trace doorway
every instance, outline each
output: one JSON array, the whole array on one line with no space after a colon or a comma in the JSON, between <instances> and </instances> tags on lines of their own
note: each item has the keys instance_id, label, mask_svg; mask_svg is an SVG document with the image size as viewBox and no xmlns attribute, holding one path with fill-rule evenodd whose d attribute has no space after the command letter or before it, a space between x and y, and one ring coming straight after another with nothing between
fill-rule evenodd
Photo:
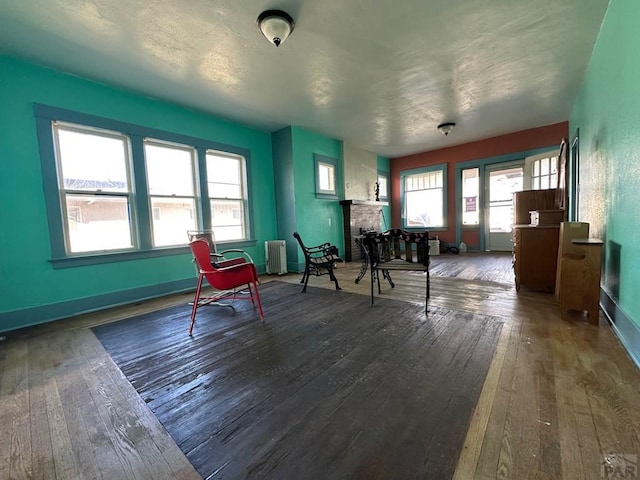
<instances>
[{"instance_id":1,"label":"doorway","mask_svg":"<svg viewBox=\"0 0 640 480\"><path fill-rule=\"evenodd\" d=\"M523 191L524 175L524 162L516 162L518 163L501 164L493 166L485 170L486 199L485 206L486 250L493 251L512 251L513 198L513 192Z\"/></svg>"}]
</instances>

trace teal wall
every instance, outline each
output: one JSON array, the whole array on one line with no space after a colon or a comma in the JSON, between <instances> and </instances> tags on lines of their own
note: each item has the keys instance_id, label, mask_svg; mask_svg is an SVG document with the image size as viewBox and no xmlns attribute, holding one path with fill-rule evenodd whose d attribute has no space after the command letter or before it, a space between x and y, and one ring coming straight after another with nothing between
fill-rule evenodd
<instances>
[{"instance_id":1,"label":"teal wall","mask_svg":"<svg viewBox=\"0 0 640 480\"><path fill-rule=\"evenodd\" d=\"M273 155L274 163L274 179L276 202L278 239L286 240L288 271L298 271L300 263L305 261L300 250L297 242L292 235L297 229L297 224L295 194L294 162L292 138L292 127L287 127L272 134Z\"/></svg>"},{"instance_id":2,"label":"teal wall","mask_svg":"<svg viewBox=\"0 0 640 480\"><path fill-rule=\"evenodd\" d=\"M616 305L615 309L630 325L614 325L625 344L638 361L640 334L640 242L640 96L638 89L640 78L640 62L636 61L640 37L637 21L640 16L640 2L624 0L611 0L586 73L570 117L570 133L579 128L580 189L578 219L590 223L591 235L605 239L604 268L602 282L603 289Z\"/></svg>"},{"instance_id":3,"label":"teal wall","mask_svg":"<svg viewBox=\"0 0 640 480\"><path fill-rule=\"evenodd\" d=\"M10 330L21 326L38 323L105 306L135 300L131 295L137 291L139 296L154 296L196 283L189 253L168 256L54 270L49 262L51 255L33 105L39 103L245 148L251 151L252 200L256 245L246 249L264 270L264 241L277 237L271 135L208 115L23 62L0 55L0 98L1 114L0 143L2 150L0 157L0 288L0 331Z\"/></svg>"},{"instance_id":4,"label":"teal wall","mask_svg":"<svg viewBox=\"0 0 640 480\"><path fill-rule=\"evenodd\" d=\"M288 270L292 272L304 270L304 256L292 235L294 231L298 231L306 246L313 246L328 242L336 246L344 253L344 241L342 209L337 199L316 198L315 165L314 155L319 154L338 160L336 184L339 196L342 197L342 176L343 169L341 141L329 138L300 127L289 126L272 134L275 191L278 221L278 238L287 240L287 254Z\"/></svg>"},{"instance_id":5,"label":"teal wall","mask_svg":"<svg viewBox=\"0 0 640 480\"><path fill-rule=\"evenodd\" d=\"M298 127L291 127L294 164L295 188L295 202L297 225L298 231L306 244L310 246L328 242L337 246L344 253L344 240L342 208L337 200L316 199L315 168L314 154L321 154L338 160L338 177L336 183L339 197L343 199L343 189L342 174L343 170L342 151L342 142Z\"/></svg>"}]
</instances>

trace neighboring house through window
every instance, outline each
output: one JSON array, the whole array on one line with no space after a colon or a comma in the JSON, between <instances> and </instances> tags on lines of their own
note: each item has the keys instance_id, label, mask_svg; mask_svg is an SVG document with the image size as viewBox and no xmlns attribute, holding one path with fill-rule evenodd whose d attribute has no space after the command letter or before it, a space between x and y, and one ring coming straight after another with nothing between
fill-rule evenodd
<instances>
[{"instance_id":1,"label":"neighboring house through window","mask_svg":"<svg viewBox=\"0 0 640 480\"><path fill-rule=\"evenodd\" d=\"M118 121L37 104L34 109L36 115L53 264L56 268L116 261L123 255L143 257L166 255L173 248L184 248L188 241L187 230L213 228L218 242L249 244L252 240L249 189L248 150L203 139L176 134Z\"/></svg>"},{"instance_id":2,"label":"neighboring house through window","mask_svg":"<svg viewBox=\"0 0 640 480\"><path fill-rule=\"evenodd\" d=\"M114 132L87 128L56 122L53 127L57 164L60 204L64 226L64 243L69 254L77 254L85 252L108 251L133 248L134 243L134 226L129 214L133 198L133 192L130 179L129 142L127 136Z\"/></svg>"},{"instance_id":3,"label":"neighboring house through window","mask_svg":"<svg viewBox=\"0 0 640 480\"><path fill-rule=\"evenodd\" d=\"M217 241L227 241L245 238L246 232L247 204L245 187L246 183L246 168L244 156L230 155L223 152L207 151L206 157L208 184L208 189L213 227Z\"/></svg>"},{"instance_id":4,"label":"neighboring house through window","mask_svg":"<svg viewBox=\"0 0 640 480\"><path fill-rule=\"evenodd\" d=\"M150 205L154 214L152 218L152 241L154 247L158 247L185 244L186 230L192 230L196 229L195 217L192 212L196 209L195 165L196 155L195 149L189 146L166 144L156 140L144 139L144 146L148 189ZM155 215L156 211L162 211L163 215Z\"/></svg>"}]
</instances>

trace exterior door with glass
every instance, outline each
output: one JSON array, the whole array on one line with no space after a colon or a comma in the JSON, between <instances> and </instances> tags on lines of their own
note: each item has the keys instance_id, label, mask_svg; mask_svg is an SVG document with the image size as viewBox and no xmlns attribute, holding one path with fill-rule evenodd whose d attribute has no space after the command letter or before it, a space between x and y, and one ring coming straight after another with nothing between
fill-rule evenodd
<instances>
[{"instance_id":1,"label":"exterior door with glass","mask_svg":"<svg viewBox=\"0 0 640 480\"><path fill-rule=\"evenodd\" d=\"M524 162L513 163L496 165L486 169L485 175L486 195L485 213L486 217L486 249L490 251L512 251L513 197L513 193L523 190Z\"/></svg>"}]
</instances>

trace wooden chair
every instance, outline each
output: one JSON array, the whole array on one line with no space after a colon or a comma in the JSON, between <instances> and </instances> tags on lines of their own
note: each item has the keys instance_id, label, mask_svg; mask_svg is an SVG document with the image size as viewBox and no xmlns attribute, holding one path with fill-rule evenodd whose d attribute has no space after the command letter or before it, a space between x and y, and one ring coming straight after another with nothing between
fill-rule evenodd
<instances>
[{"instance_id":1,"label":"wooden chair","mask_svg":"<svg viewBox=\"0 0 640 480\"><path fill-rule=\"evenodd\" d=\"M429 268L430 262L429 251L428 232L410 232L399 229L392 229L380 234L368 234L364 240L369 258L369 267L371 271L371 304L374 305L374 282L378 287L378 294L381 294L380 279L380 274L389 281L392 288L396 287L390 276L390 271L413 271L425 273L426 281L425 312L427 307L427 300L430 295L430 281Z\"/></svg>"},{"instance_id":2,"label":"wooden chair","mask_svg":"<svg viewBox=\"0 0 640 480\"><path fill-rule=\"evenodd\" d=\"M251 300L254 305L257 303L261 320L265 320L257 286L259 280L255 265L243 258L224 260L221 254L215 254L221 259L212 264L210 246L206 239L200 238L189 243L190 247L199 270L197 287L193 304L189 333L191 337L195 321L197 309L204 305L219 304L224 300ZM215 290L212 295L202 296L202 286L204 278ZM247 292L243 291L246 286Z\"/></svg>"},{"instance_id":3,"label":"wooden chair","mask_svg":"<svg viewBox=\"0 0 640 480\"><path fill-rule=\"evenodd\" d=\"M334 274L333 269L335 263L342 263L343 261L339 256L338 248L329 243L325 243L311 247L306 247L297 231L292 234L299 244L305 257L305 268L303 276L300 283L305 283L301 292L305 294L310 274L319 276L328 274L330 278L335 284L336 290L342 290L339 286L338 281Z\"/></svg>"}]
</instances>

